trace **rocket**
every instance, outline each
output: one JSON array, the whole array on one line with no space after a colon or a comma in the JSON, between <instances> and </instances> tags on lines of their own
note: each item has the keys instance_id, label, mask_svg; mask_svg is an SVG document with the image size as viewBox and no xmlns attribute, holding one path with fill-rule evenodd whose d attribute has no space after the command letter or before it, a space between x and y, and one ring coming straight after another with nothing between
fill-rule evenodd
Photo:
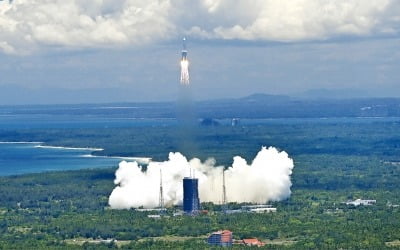
<instances>
[{"instance_id":1,"label":"rocket","mask_svg":"<svg viewBox=\"0 0 400 250\"><path fill-rule=\"evenodd\" d=\"M181 61L187 61L187 54L188 52L186 46L186 39L184 36L183 41L183 48L181 52L182 58L181 56Z\"/></svg>"},{"instance_id":2,"label":"rocket","mask_svg":"<svg viewBox=\"0 0 400 250\"><path fill-rule=\"evenodd\" d=\"M189 77L190 79L189 72L189 62L187 58L187 54L188 52L186 46L186 39L184 36L183 41L183 47L181 53L181 62L180 60L181 70L180 83L183 85L189 85Z\"/></svg>"}]
</instances>

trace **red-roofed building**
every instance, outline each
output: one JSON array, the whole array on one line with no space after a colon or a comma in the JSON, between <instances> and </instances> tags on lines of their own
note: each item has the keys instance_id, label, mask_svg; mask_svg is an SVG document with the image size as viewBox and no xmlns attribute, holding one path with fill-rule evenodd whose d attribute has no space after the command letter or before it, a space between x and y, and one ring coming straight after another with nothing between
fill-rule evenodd
<instances>
[{"instance_id":1,"label":"red-roofed building","mask_svg":"<svg viewBox=\"0 0 400 250\"><path fill-rule=\"evenodd\" d=\"M247 246L258 246L260 247L265 245L266 244L260 241L256 238L253 239L244 239L242 240L242 244L246 245Z\"/></svg>"}]
</instances>

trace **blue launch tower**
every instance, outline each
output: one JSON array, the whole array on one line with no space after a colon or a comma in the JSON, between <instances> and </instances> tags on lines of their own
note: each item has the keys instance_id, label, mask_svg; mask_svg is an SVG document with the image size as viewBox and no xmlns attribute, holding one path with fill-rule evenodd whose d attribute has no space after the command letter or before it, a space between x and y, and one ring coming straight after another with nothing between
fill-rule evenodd
<instances>
[{"instance_id":1,"label":"blue launch tower","mask_svg":"<svg viewBox=\"0 0 400 250\"><path fill-rule=\"evenodd\" d=\"M198 213L200 208L200 204L198 192L198 179L189 177L185 177L183 180L183 211L187 214L196 214Z\"/></svg>"}]
</instances>

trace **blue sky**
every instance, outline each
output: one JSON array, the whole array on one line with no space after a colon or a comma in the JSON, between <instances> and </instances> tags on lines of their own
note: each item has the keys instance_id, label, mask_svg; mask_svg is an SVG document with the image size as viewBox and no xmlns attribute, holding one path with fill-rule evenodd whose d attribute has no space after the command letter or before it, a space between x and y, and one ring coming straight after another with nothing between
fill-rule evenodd
<instances>
[{"instance_id":1,"label":"blue sky","mask_svg":"<svg viewBox=\"0 0 400 250\"><path fill-rule=\"evenodd\" d=\"M302 97L311 90L325 89L351 96L391 96L400 97L400 79L398 71L400 60L400 0L252 0L195 0L191 1L171 0L123 0L119 1L103 0L15 0L11 2L3 0L0 5L0 104L108 102L175 100L179 92L179 63L182 37L186 36L188 41L191 81L191 89L195 99L239 97L255 93L282 94Z\"/></svg>"}]
</instances>

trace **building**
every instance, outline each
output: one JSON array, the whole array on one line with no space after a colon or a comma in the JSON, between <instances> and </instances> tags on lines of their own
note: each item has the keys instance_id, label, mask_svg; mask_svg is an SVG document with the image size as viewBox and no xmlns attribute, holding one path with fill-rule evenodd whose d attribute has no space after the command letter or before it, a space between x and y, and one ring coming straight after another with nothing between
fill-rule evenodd
<instances>
[{"instance_id":1,"label":"building","mask_svg":"<svg viewBox=\"0 0 400 250\"><path fill-rule=\"evenodd\" d=\"M221 230L223 231L218 231L213 233L209 236L207 241L208 243L208 244L216 246L232 246L232 242L233 240L232 236L232 232L228 230Z\"/></svg>"},{"instance_id":2,"label":"building","mask_svg":"<svg viewBox=\"0 0 400 250\"><path fill-rule=\"evenodd\" d=\"M261 213L272 212L276 212L277 210L278 209L274 208L270 205L263 205L259 204L261 205L250 205L242 206L241 210L254 213Z\"/></svg>"},{"instance_id":3,"label":"building","mask_svg":"<svg viewBox=\"0 0 400 250\"><path fill-rule=\"evenodd\" d=\"M166 208L140 208L136 209L136 211L141 212L166 212Z\"/></svg>"},{"instance_id":4,"label":"building","mask_svg":"<svg viewBox=\"0 0 400 250\"><path fill-rule=\"evenodd\" d=\"M241 206L241 209L244 210L248 210L260 208L272 208L272 205L262 204L259 204L255 205L247 205Z\"/></svg>"},{"instance_id":5,"label":"building","mask_svg":"<svg viewBox=\"0 0 400 250\"><path fill-rule=\"evenodd\" d=\"M272 205L244 205L246 206L242 206L241 209L229 210L227 210L223 211L227 214L242 213L262 213L277 212L277 208L272 207Z\"/></svg>"},{"instance_id":6,"label":"building","mask_svg":"<svg viewBox=\"0 0 400 250\"><path fill-rule=\"evenodd\" d=\"M367 200L357 199L353 201L348 201L344 204L349 205L357 206L364 205L362 206L374 205L376 202L376 200Z\"/></svg>"},{"instance_id":7,"label":"building","mask_svg":"<svg viewBox=\"0 0 400 250\"><path fill-rule=\"evenodd\" d=\"M231 126L234 127L240 125L240 119L238 118L233 118L231 121Z\"/></svg>"},{"instance_id":8,"label":"building","mask_svg":"<svg viewBox=\"0 0 400 250\"><path fill-rule=\"evenodd\" d=\"M256 238L252 238L254 239L243 239L241 242L241 244L248 246L256 246L260 247L265 245L266 244L260 241Z\"/></svg>"},{"instance_id":9,"label":"building","mask_svg":"<svg viewBox=\"0 0 400 250\"><path fill-rule=\"evenodd\" d=\"M147 215L148 218L159 219L161 218L161 215L157 215L151 214L152 215Z\"/></svg>"},{"instance_id":10,"label":"building","mask_svg":"<svg viewBox=\"0 0 400 250\"><path fill-rule=\"evenodd\" d=\"M200 209L200 203L198 191L198 179L189 177L185 177L183 180L183 209L184 213L193 215L198 213Z\"/></svg>"},{"instance_id":11,"label":"building","mask_svg":"<svg viewBox=\"0 0 400 250\"><path fill-rule=\"evenodd\" d=\"M264 213L275 212L278 210L275 208L253 208L255 209L250 209L249 212L256 213Z\"/></svg>"}]
</instances>

